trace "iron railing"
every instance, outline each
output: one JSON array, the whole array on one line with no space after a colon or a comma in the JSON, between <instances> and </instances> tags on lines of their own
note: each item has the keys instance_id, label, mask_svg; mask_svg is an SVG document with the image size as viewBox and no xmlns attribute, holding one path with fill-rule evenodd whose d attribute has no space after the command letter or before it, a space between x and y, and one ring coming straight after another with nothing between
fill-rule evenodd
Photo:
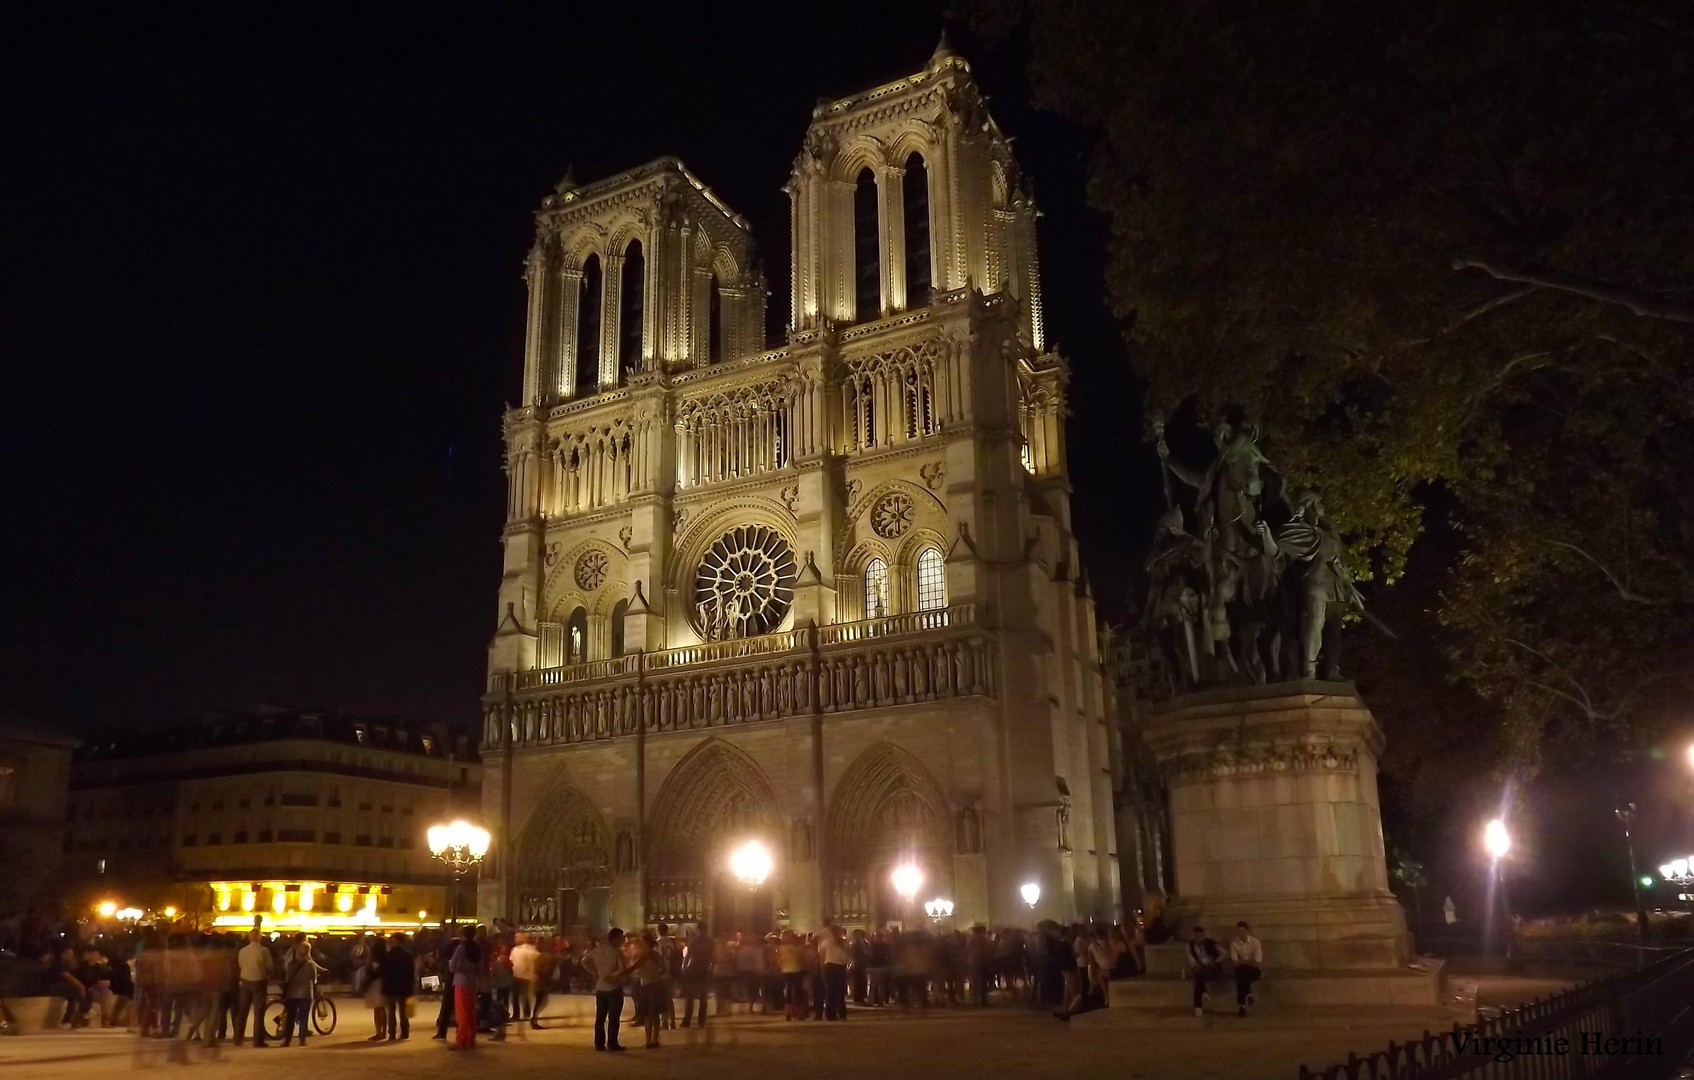
<instances>
[{"instance_id":1,"label":"iron railing","mask_svg":"<svg viewBox=\"0 0 1694 1080\"><path fill-rule=\"evenodd\" d=\"M1297 1080L1582 1080L1650 1080L1674 1076L1694 1045L1694 951L1682 951L1637 970L1586 983L1558 995L1536 1000L1479 1023L1439 1033L1426 1032L1420 1041L1390 1044L1387 1049L1362 1057L1351 1053L1346 1061L1318 1071L1302 1066Z\"/></svg>"}]
</instances>

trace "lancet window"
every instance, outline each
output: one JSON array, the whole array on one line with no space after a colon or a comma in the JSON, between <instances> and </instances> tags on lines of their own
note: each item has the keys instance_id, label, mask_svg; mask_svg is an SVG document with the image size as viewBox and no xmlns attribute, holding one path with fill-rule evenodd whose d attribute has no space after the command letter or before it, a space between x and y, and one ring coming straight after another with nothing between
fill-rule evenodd
<instances>
[{"instance_id":1,"label":"lancet window","mask_svg":"<svg viewBox=\"0 0 1694 1080\"><path fill-rule=\"evenodd\" d=\"M861 171L856 181L854 193L854 269L856 320L861 322L879 318L881 313L880 222L877 182L871 170L867 168Z\"/></svg>"},{"instance_id":2,"label":"lancet window","mask_svg":"<svg viewBox=\"0 0 1694 1080\"><path fill-rule=\"evenodd\" d=\"M618 381L620 385L627 381L628 376L641 369L645 300L645 264L640 240L632 240L626 249L621 272L619 295Z\"/></svg>"},{"instance_id":3,"label":"lancet window","mask_svg":"<svg viewBox=\"0 0 1694 1080\"><path fill-rule=\"evenodd\" d=\"M797 415L804 393L788 380L774 380L766 383L734 388L686 400L680 405L677 422L678 480L685 487L741 478L786 467L793 458L792 434L796 431Z\"/></svg>"},{"instance_id":4,"label":"lancet window","mask_svg":"<svg viewBox=\"0 0 1694 1080\"><path fill-rule=\"evenodd\" d=\"M597 254L591 254L584 263L582 272L577 329L575 391L578 396L594 394L598 391L601 335L601 315L603 300L603 284L601 264Z\"/></svg>"},{"instance_id":5,"label":"lancet window","mask_svg":"<svg viewBox=\"0 0 1694 1080\"><path fill-rule=\"evenodd\" d=\"M921 155L914 152L907 159L902 180L902 193L904 228L906 300L908 306L920 306L928 303L928 295L932 285L929 207L929 181L927 168Z\"/></svg>"}]
</instances>

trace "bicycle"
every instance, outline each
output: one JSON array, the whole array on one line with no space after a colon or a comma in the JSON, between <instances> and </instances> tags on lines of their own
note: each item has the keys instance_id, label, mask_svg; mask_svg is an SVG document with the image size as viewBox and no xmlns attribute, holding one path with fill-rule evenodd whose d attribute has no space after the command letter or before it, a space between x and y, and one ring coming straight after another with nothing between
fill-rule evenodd
<instances>
[{"instance_id":1,"label":"bicycle","mask_svg":"<svg viewBox=\"0 0 1694 1080\"><path fill-rule=\"evenodd\" d=\"M334 1002L323 994L319 986L314 985L310 1013L312 1029L320 1036L328 1036L334 1031L337 1021L337 1011ZM287 1012L285 999L279 995L267 998L263 1013L263 1028L268 1038L281 1039L286 1036Z\"/></svg>"}]
</instances>

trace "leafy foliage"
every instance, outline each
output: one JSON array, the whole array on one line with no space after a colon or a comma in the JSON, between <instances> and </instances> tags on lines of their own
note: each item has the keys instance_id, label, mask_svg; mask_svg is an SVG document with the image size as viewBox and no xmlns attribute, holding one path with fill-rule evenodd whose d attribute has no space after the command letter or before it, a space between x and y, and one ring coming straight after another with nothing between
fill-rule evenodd
<instances>
[{"instance_id":1,"label":"leafy foliage","mask_svg":"<svg viewBox=\"0 0 1694 1080\"><path fill-rule=\"evenodd\" d=\"M1089 197L1111 220L1110 292L1158 411L1192 399L1206 413L1237 405L1263 424L1263 449L1283 472L1320 486L1333 521L1350 537L1359 574L1393 582L1404 574L1433 490L1450 499L1459 545L1431 572L1440 591L1437 629L1450 667L1505 718L1506 752L1531 762L1549 734L1585 740L1685 717L1694 689L1694 83L1694 9L1673 0L1573 0L1189 1L1036 0L979 8L978 28L1023 24L1031 39L1030 75L1044 104L1095 132Z\"/></svg>"}]
</instances>

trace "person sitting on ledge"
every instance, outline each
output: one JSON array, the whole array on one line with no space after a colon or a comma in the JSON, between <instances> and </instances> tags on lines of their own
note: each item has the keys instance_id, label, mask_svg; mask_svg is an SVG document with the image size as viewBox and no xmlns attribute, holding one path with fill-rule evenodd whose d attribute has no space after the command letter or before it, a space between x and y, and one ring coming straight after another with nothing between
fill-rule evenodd
<instances>
[{"instance_id":1,"label":"person sitting on ledge","mask_svg":"<svg viewBox=\"0 0 1694 1080\"><path fill-rule=\"evenodd\" d=\"M1209 1000L1208 980L1222 975L1222 956L1215 941L1205 936L1204 927L1195 926L1188 944L1188 952L1192 969L1194 1014L1198 1016L1204 1015L1204 1006Z\"/></svg>"},{"instance_id":2,"label":"person sitting on ledge","mask_svg":"<svg viewBox=\"0 0 1694 1080\"><path fill-rule=\"evenodd\" d=\"M1263 951L1261 941L1251 934L1251 928L1246 921L1237 922L1235 933L1229 947L1229 953L1233 968L1237 991L1238 1016L1246 1017L1248 1007L1255 1004L1255 998L1251 991L1252 984L1262 977Z\"/></svg>"}]
</instances>

